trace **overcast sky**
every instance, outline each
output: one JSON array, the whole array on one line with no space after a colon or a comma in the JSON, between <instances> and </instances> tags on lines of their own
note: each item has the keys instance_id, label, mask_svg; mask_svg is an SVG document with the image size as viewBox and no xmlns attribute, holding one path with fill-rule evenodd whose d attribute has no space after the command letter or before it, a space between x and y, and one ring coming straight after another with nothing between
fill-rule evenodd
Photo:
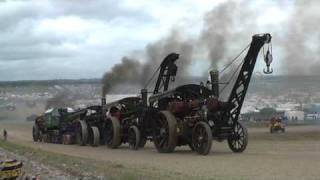
<instances>
[{"instance_id":1,"label":"overcast sky","mask_svg":"<svg viewBox=\"0 0 320 180\"><path fill-rule=\"evenodd\" d=\"M197 36L202 29L204 17L206 13L225 1L224 0L134 0L28 0L0 0L0 80L53 79L99 78L115 64L120 62L122 56L142 51L146 45L168 35L173 28L182 30L188 37ZM278 25L286 21L291 12L293 1L288 0L279 2L267 0L259 0L257 1L247 1L251 7L259 12L256 24L261 31L275 33L282 29ZM281 63L275 62L274 69L280 70ZM251 33L243 41L245 45L250 41ZM238 47L240 51L244 47Z\"/></svg>"}]
</instances>

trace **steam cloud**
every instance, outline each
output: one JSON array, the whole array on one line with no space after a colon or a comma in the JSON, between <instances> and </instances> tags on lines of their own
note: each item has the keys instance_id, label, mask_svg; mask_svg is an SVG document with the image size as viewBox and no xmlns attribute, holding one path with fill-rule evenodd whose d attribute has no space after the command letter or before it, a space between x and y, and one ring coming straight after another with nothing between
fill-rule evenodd
<instances>
[{"instance_id":1,"label":"steam cloud","mask_svg":"<svg viewBox=\"0 0 320 180\"><path fill-rule=\"evenodd\" d=\"M61 91L54 95L54 97L50 98L46 101L45 109L55 108L62 107L70 107L74 106L74 104L75 98L69 93L65 91Z\"/></svg>"},{"instance_id":2,"label":"steam cloud","mask_svg":"<svg viewBox=\"0 0 320 180\"><path fill-rule=\"evenodd\" d=\"M123 58L122 63L115 66L111 71L104 74L103 79L103 95L109 92L113 86L127 82L143 85L156 69L166 55L172 52L179 53L181 58L178 62L179 69L178 76L189 76L189 66L194 55L199 48L206 49L200 53L207 52L207 57L203 58L209 61L210 68L219 69L225 64L246 45L247 40L253 34L257 33L257 23L258 12L253 9L244 1L239 2L233 1L228 1L216 7L205 15L203 28L199 36L192 39L186 39L182 38L178 30L173 30L169 36L146 46L145 51L145 60L143 63L127 57ZM286 33L281 37L282 43L283 55L282 64L283 70L286 70L289 75L308 75L319 74L320 65L318 55L320 52L320 31L319 33L320 12L316 9L320 6L320 2L316 0L307 1L297 0L293 8L293 12L290 17L287 24L284 23ZM228 80L228 72L221 77L222 81ZM229 72L233 72L236 67L231 67ZM129 69L127 64L131 64Z\"/></svg>"},{"instance_id":3,"label":"steam cloud","mask_svg":"<svg viewBox=\"0 0 320 180\"><path fill-rule=\"evenodd\" d=\"M106 72L103 76L102 81L102 95L104 96L112 90L112 88L120 84L128 83L129 84L138 84L141 86L145 85L145 84L155 71L162 61L168 54L173 52L177 52L181 54L179 61L181 61L180 67L182 74L188 74L187 69L190 62L191 62L192 56L193 45L190 40L186 40L182 39L178 31L173 30L169 36L154 43L152 43L146 46L145 51L146 60L145 63L142 63L133 58L123 57L121 63L116 65L112 68L110 72Z\"/></svg>"},{"instance_id":4,"label":"steam cloud","mask_svg":"<svg viewBox=\"0 0 320 180\"><path fill-rule=\"evenodd\" d=\"M76 101L78 100L81 99L91 99L93 98L91 94L87 94L82 91L85 89L78 88L77 90L71 89L68 88L68 87L56 85L55 87L54 85L54 89L56 92L52 98L47 99L45 107L45 109L62 107L66 107L79 108L77 105L80 103Z\"/></svg>"},{"instance_id":5,"label":"steam cloud","mask_svg":"<svg viewBox=\"0 0 320 180\"><path fill-rule=\"evenodd\" d=\"M227 1L206 14L204 21L205 23L200 35L193 39L184 39L178 30L173 30L169 36L146 46L145 51L146 60L143 64L132 58L124 57L121 63L114 66L110 72L106 72L102 79L103 88L102 93L103 97L110 91L112 87L125 83L135 83L140 85L144 85L162 61L165 56L172 52L180 53L180 58L177 63L179 68L178 76L190 76L189 69L192 60L195 47L205 47L208 54L207 58L210 62L210 69L214 68L217 69L218 64L225 63L226 57L230 54L234 54L234 52L229 52L227 51L237 39L233 37L236 36L243 41L243 38L239 38L240 35L244 35L248 38L248 30L255 29L249 22L244 20L250 11L246 4L232 1ZM244 27L241 29L234 28L240 24ZM248 20L251 22L252 18Z\"/></svg>"},{"instance_id":6,"label":"steam cloud","mask_svg":"<svg viewBox=\"0 0 320 180\"><path fill-rule=\"evenodd\" d=\"M320 20L320 13L318 9L320 6L320 2L316 0L312 0L308 1L297 0L295 4L293 12L289 19L288 26L288 33L287 37L284 37L284 44L283 44L285 56L284 57L283 66L289 75L319 75L320 63L319 55L320 51L320 34L319 30L320 26L319 24Z\"/></svg>"},{"instance_id":7,"label":"steam cloud","mask_svg":"<svg viewBox=\"0 0 320 180\"><path fill-rule=\"evenodd\" d=\"M230 13L232 8L234 8L235 4L231 2L230 3L226 3L221 5L217 8L206 14L205 19L205 23L206 25L203 30L200 38L201 42L205 44L207 47L209 51L208 55L208 59L212 62L210 62L212 68L218 68L218 61L222 61L225 56L225 54L227 43L226 38L229 34L230 35L233 22L232 13Z\"/></svg>"}]
</instances>

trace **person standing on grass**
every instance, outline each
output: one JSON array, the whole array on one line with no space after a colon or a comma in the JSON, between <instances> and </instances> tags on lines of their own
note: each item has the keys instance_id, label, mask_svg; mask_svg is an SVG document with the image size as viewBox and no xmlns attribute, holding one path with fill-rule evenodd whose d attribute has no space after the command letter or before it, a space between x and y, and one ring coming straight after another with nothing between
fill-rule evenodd
<instances>
[{"instance_id":1,"label":"person standing on grass","mask_svg":"<svg viewBox=\"0 0 320 180\"><path fill-rule=\"evenodd\" d=\"M5 128L3 131L3 136L5 142L7 139L7 132Z\"/></svg>"}]
</instances>

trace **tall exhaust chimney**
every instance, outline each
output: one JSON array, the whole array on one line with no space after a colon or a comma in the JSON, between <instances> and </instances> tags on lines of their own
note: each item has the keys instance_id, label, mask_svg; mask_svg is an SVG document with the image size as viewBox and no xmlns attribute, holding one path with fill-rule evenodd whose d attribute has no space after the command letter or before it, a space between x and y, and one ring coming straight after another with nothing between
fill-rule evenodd
<instances>
[{"instance_id":1,"label":"tall exhaust chimney","mask_svg":"<svg viewBox=\"0 0 320 180\"><path fill-rule=\"evenodd\" d=\"M143 105L146 106L148 105L148 98L147 100L148 96L148 90L146 89L142 89L141 92L141 97Z\"/></svg>"},{"instance_id":2,"label":"tall exhaust chimney","mask_svg":"<svg viewBox=\"0 0 320 180\"><path fill-rule=\"evenodd\" d=\"M210 76L211 82L212 92L214 96L219 97L219 71L217 70L211 70L210 72Z\"/></svg>"},{"instance_id":3,"label":"tall exhaust chimney","mask_svg":"<svg viewBox=\"0 0 320 180\"><path fill-rule=\"evenodd\" d=\"M106 99L105 95L101 97L101 107L102 115L103 117L106 113Z\"/></svg>"}]
</instances>

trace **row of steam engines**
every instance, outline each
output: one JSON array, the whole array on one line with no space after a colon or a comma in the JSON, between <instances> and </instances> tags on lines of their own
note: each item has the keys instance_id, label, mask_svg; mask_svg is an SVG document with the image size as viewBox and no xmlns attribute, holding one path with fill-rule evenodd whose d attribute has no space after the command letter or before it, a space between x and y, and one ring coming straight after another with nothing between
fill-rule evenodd
<instances>
[{"instance_id":1,"label":"row of steam engines","mask_svg":"<svg viewBox=\"0 0 320 180\"><path fill-rule=\"evenodd\" d=\"M84 109L72 115L66 116L57 115L54 119L61 124L54 129L60 141L64 139L76 142L81 145L91 144L95 146L105 144L111 148L116 148L123 144L129 144L130 148L136 150L143 147L148 140L152 141L158 152L165 153L173 152L176 146L181 146L185 145L189 146L191 150L203 155L209 154L211 148L213 139L220 141L227 140L230 149L234 152L242 152L246 149L248 141L248 135L247 130L238 120L241 109L250 81L260 49L271 42L271 34L257 34L252 37L252 41L245 49L247 53L235 72L236 76L228 98L226 102L221 101L218 96L221 91L219 87L219 71L210 71L210 80L204 86L202 83L181 85L170 89L178 71L176 63L179 58L179 54L173 53L166 56L157 70L158 76L155 82L155 87L151 92L147 89L142 89L139 96L127 97L111 103L106 103L105 97L102 98L101 105L93 106ZM49 132L45 124L53 119L45 116L36 121L34 128L34 139L38 141ZM272 61L272 56L269 49L264 57L267 67L266 75L270 73L270 65ZM152 82L153 77L147 82Z\"/></svg>"}]
</instances>

